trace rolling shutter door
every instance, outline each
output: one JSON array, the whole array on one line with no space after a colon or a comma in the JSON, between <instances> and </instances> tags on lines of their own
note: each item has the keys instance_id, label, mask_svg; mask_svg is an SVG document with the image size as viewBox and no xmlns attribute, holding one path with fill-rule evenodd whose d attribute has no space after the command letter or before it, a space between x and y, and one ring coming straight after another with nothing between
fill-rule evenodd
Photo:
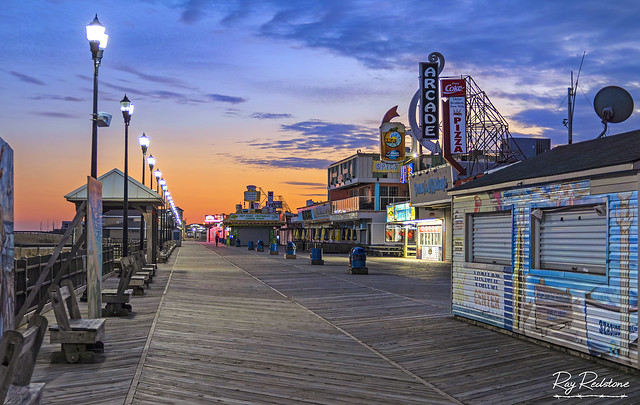
<instances>
[{"instance_id":1,"label":"rolling shutter door","mask_svg":"<svg viewBox=\"0 0 640 405\"><path fill-rule=\"evenodd\" d=\"M472 244L472 262L510 265L512 253L511 245L512 237L512 218L511 211L506 211L494 213L473 215Z\"/></svg>"},{"instance_id":2,"label":"rolling shutter door","mask_svg":"<svg viewBox=\"0 0 640 405\"><path fill-rule=\"evenodd\" d=\"M594 205L574 208L557 210L545 210L543 219L540 224L540 269L572 271L583 273L606 274L607 222L606 215L600 216L594 209Z\"/></svg>"}]
</instances>

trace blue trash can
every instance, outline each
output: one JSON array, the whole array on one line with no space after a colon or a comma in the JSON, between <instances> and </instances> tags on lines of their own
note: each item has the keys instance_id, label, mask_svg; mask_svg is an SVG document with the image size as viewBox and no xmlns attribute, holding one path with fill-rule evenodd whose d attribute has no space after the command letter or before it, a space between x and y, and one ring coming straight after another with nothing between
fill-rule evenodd
<instances>
[{"instance_id":1,"label":"blue trash can","mask_svg":"<svg viewBox=\"0 0 640 405\"><path fill-rule=\"evenodd\" d=\"M259 252L264 252L264 242L262 240L258 240L257 243L257 249L255 249Z\"/></svg>"},{"instance_id":2,"label":"blue trash can","mask_svg":"<svg viewBox=\"0 0 640 405\"><path fill-rule=\"evenodd\" d=\"M322 265L324 264L323 255L323 249L321 248L312 248L311 251L311 264L314 265Z\"/></svg>"},{"instance_id":3,"label":"blue trash can","mask_svg":"<svg viewBox=\"0 0 640 405\"><path fill-rule=\"evenodd\" d=\"M235 243L235 247L239 247L241 246L241 242L239 238L236 238Z\"/></svg>"},{"instance_id":4,"label":"blue trash can","mask_svg":"<svg viewBox=\"0 0 640 405\"><path fill-rule=\"evenodd\" d=\"M352 274L368 274L368 269L366 266L366 253L363 247L355 247L351 249L349 256L349 272Z\"/></svg>"},{"instance_id":5,"label":"blue trash can","mask_svg":"<svg viewBox=\"0 0 640 405\"><path fill-rule=\"evenodd\" d=\"M253 241L249 241L248 244L248 250L254 250L254 245Z\"/></svg>"},{"instance_id":6,"label":"blue trash can","mask_svg":"<svg viewBox=\"0 0 640 405\"><path fill-rule=\"evenodd\" d=\"M295 259L296 257L296 246L294 242L290 241L287 243L286 252L286 256L284 256L288 259Z\"/></svg>"},{"instance_id":7,"label":"blue trash can","mask_svg":"<svg viewBox=\"0 0 640 405\"><path fill-rule=\"evenodd\" d=\"M278 255L278 245L275 243L271 243L270 246L270 255Z\"/></svg>"}]
</instances>

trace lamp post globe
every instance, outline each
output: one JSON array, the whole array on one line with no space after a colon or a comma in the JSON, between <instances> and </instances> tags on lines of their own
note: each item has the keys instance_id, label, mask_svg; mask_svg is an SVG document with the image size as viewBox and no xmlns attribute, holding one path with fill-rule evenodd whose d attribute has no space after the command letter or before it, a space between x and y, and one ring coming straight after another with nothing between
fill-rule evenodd
<instances>
[{"instance_id":1,"label":"lamp post globe","mask_svg":"<svg viewBox=\"0 0 640 405\"><path fill-rule=\"evenodd\" d=\"M105 28L100 22L96 14L94 20L86 26L86 33L92 55L92 59L94 63L93 92L92 130L91 153L91 177L97 178L97 138L98 116L98 73L104 50L107 46L108 36L105 32Z\"/></svg>"},{"instance_id":2,"label":"lamp post globe","mask_svg":"<svg viewBox=\"0 0 640 405\"><path fill-rule=\"evenodd\" d=\"M124 152L124 159L123 206L123 240L122 257L128 256L128 182L128 130L132 114L134 110L134 106L125 94L124 98L120 102L122 112L125 125Z\"/></svg>"}]
</instances>

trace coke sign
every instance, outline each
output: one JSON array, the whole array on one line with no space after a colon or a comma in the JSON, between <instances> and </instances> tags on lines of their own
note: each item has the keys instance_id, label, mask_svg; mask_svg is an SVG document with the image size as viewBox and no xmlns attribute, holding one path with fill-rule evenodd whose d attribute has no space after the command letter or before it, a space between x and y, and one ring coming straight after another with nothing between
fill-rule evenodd
<instances>
[{"instance_id":1,"label":"coke sign","mask_svg":"<svg viewBox=\"0 0 640 405\"><path fill-rule=\"evenodd\" d=\"M466 84L465 79L441 79L441 93L442 97L466 97Z\"/></svg>"}]
</instances>

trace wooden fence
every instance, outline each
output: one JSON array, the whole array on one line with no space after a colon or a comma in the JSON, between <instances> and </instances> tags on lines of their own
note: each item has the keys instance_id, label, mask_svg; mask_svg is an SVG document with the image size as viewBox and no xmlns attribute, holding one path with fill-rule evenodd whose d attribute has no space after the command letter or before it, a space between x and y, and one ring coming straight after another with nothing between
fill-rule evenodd
<instances>
[{"instance_id":1,"label":"wooden fence","mask_svg":"<svg viewBox=\"0 0 640 405\"><path fill-rule=\"evenodd\" d=\"M28 295L33 288L43 269L50 259L51 255L45 255L29 257L25 257L15 260L15 309L16 315L22 307ZM70 279L76 287L86 285L86 251L81 251L75 257L71 258L69 263L61 277L61 280ZM35 309L40 301L47 296L47 289L62 269L62 265L67 259L71 252L62 252L54 264L51 271L40 288L30 310ZM103 263L103 275L113 271L115 262L113 246L105 246L103 249L102 259Z\"/></svg>"}]
</instances>

